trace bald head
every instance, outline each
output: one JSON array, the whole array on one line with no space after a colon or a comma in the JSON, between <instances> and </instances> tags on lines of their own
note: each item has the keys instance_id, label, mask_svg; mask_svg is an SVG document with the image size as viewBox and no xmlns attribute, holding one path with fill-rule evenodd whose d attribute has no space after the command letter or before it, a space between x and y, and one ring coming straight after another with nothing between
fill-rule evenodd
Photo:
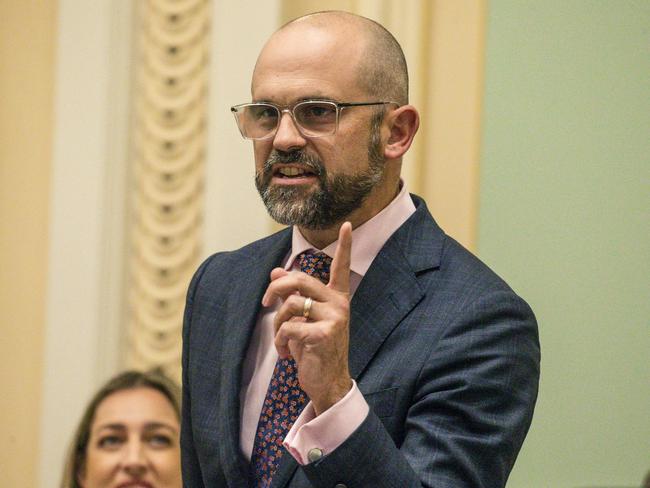
<instances>
[{"instance_id":1,"label":"bald head","mask_svg":"<svg viewBox=\"0 0 650 488\"><path fill-rule=\"evenodd\" d=\"M342 55L338 61L343 72L346 68L354 70L358 86L373 100L394 101L402 105L408 104L408 74L406 61L400 45L391 33L380 24L364 17L341 11L326 11L309 14L291 21L284 25L272 36L267 45L274 41L280 41L285 34L313 31L319 31L335 37L349 47L352 46L355 52L352 56ZM310 42L306 36L305 42Z\"/></svg>"}]
</instances>

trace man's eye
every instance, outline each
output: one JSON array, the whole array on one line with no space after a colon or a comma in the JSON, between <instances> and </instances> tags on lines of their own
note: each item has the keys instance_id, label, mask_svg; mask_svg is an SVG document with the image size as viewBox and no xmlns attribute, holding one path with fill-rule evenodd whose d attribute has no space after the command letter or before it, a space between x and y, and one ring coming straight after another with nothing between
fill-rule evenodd
<instances>
[{"instance_id":1,"label":"man's eye","mask_svg":"<svg viewBox=\"0 0 650 488\"><path fill-rule=\"evenodd\" d=\"M254 118L260 120L272 118L277 118L277 111L272 107L258 107L260 108L255 108L252 112Z\"/></svg>"},{"instance_id":2,"label":"man's eye","mask_svg":"<svg viewBox=\"0 0 650 488\"><path fill-rule=\"evenodd\" d=\"M106 435L99 438L97 444L100 448L109 450L118 448L123 442L123 438L117 435Z\"/></svg>"},{"instance_id":3,"label":"man's eye","mask_svg":"<svg viewBox=\"0 0 650 488\"><path fill-rule=\"evenodd\" d=\"M313 119L318 118L324 118L333 116L335 112L335 108L329 105L309 105L304 107L302 111L304 117Z\"/></svg>"}]
</instances>

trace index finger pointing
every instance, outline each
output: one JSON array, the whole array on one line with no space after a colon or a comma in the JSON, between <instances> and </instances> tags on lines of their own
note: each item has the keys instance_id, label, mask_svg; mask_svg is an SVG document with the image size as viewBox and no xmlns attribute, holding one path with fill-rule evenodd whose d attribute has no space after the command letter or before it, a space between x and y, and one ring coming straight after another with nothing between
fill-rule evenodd
<instances>
[{"instance_id":1,"label":"index finger pointing","mask_svg":"<svg viewBox=\"0 0 650 488\"><path fill-rule=\"evenodd\" d=\"M350 222L346 222L341 225L339 232L338 242L334 257L331 265L329 287L338 291L349 293L349 282L351 259L352 231L352 226Z\"/></svg>"}]
</instances>

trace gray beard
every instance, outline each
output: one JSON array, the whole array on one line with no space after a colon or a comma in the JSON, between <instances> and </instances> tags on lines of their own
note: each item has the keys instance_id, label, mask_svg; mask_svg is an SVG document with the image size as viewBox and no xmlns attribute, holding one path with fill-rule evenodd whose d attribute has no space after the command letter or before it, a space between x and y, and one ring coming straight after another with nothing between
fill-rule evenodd
<instances>
[{"instance_id":1,"label":"gray beard","mask_svg":"<svg viewBox=\"0 0 650 488\"><path fill-rule=\"evenodd\" d=\"M301 151L286 153L273 150L261 171L256 172L255 183L270 216L279 223L287 225L296 225L305 229L318 230L329 228L341 221L359 207L377 184L383 179L384 161L379 152L378 135L372 134L369 144L369 166L367 170L353 175L334 174L330 176L320 160ZM279 163L299 163L308 167L317 177L319 185L315 188L306 188L300 185L281 187L271 185L272 166Z\"/></svg>"}]
</instances>

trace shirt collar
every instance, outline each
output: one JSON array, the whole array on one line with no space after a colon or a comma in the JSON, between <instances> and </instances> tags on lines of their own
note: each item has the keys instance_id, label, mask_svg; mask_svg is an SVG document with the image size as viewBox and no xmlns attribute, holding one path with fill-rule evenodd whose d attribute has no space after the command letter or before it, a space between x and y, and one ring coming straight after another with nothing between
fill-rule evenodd
<instances>
[{"instance_id":1,"label":"shirt collar","mask_svg":"<svg viewBox=\"0 0 650 488\"><path fill-rule=\"evenodd\" d=\"M351 270L363 277L383 246L390 237L416 210L408 192L404 181L400 181L401 189L398 195L383 209L376 215L352 231ZM302 235L297 226L293 226L292 243L291 252L284 266L287 270L291 269L295 259L300 253L310 250L320 251L333 258L337 247L338 241L333 242L323 249L317 249Z\"/></svg>"}]
</instances>

